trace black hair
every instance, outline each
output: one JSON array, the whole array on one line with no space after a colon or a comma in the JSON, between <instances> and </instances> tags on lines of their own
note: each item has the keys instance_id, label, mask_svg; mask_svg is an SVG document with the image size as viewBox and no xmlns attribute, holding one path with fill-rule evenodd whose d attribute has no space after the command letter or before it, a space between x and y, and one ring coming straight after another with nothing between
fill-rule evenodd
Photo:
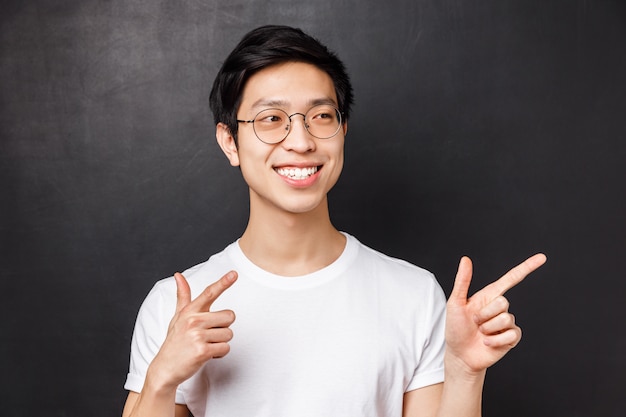
<instances>
[{"instance_id":1,"label":"black hair","mask_svg":"<svg viewBox=\"0 0 626 417\"><path fill-rule=\"evenodd\" d=\"M222 123L227 125L232 135L237 139L238 124L236 115L241 102L244 86L248 79L255 73L270 66L286 62L303 62L311 64L326 72L332 80L336 91L339 109L343 114L344 120L348 120L353 100L352 86L344 65L339 58L318 40L298 29L286 26L269 25L257 28L246 34L225 60L214 81L210 96L210 107L213 113L215 124Z\"/></svg>"}]
</instances>

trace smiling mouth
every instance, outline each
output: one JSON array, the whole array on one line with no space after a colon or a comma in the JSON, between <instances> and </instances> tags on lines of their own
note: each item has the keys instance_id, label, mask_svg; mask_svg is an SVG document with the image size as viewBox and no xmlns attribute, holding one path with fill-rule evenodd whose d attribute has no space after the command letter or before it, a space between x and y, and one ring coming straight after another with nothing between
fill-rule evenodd
<instances>
[{"instance_id":1,"label":"smiling mouth","mask_svg":"<svg viewBox=\"0 0 626 417\"><path fill-rule=\"evenodd\" d=\"M275 168L275 170L279 175L295 180L303 180L308 178L314 174L319 170L320 166L313 167L307 167L303 168L291 167L287 167Z\"/></svg>"}]
</instances>

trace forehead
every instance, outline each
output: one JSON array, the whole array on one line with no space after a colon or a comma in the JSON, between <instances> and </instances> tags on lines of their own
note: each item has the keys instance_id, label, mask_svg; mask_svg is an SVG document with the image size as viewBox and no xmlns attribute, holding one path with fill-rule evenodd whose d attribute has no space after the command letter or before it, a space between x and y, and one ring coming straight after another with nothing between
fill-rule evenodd
<instances>
[{"instance_id":1,"label":"forehead","mask_svg":"<svg viewBox=\"0 0 626 417\"><path fill-rule=\"evenodd\" d=\"M337 105L336 93L333 81L326 72L313 65L300 62L288 62L271 66L256 73L249 78L243 90L240 112L252 112L271 107L278 107L288 110L301 111L321 102Z\"/></svg>"}]
</instances>

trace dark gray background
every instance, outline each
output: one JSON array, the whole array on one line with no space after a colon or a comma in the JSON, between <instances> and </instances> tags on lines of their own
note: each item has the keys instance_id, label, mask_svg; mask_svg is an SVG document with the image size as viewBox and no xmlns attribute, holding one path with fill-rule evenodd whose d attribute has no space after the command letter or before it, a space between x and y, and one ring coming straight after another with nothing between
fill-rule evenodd
<instances>
[{"instance_id":1,"label":"dark gray background","mask_svg":"<svg viewBox=\"0 0 626 417\"><path fill-rule=\"evenodd\" d=\"M475 290L538 250L548 254L549 264L508 294L524 333L522 344L488 372L484 416L623 416L626 367L624 255L626 248L626 167L626 4L622 1L562 0L492 0L468 2L452 0L196 1L66 0L62 1L3 1L0 6L0 254L0 397L3 416L109 416L121 413L131 333L139 305L155 281L201 261L238 237L246 222L247 192L237 170L230 167L216 145L207 101L211 83L220 63L245 32L261 24L278 23L301 27L331 46L343 58L353 78L357 103L349 127L344 175L330 196L334 223L369 245L432 270L449 294L459 256L467 254L475 259Z\"/></svg>"}]
</instances>

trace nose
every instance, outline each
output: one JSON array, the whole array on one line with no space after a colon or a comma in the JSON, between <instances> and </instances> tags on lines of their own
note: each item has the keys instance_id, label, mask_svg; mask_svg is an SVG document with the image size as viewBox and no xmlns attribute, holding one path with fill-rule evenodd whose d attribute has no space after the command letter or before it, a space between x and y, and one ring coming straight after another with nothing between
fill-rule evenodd
<instances>
[{"instance_id":1,"label":"nose","mask_svg":"<svg viewBox=\"0 0 626 417\"><path fill-rule=\"evenodd\" d=\"M306 123L305 115L301 113L295 113L289 116L290 124L287 136L281 143L286 149L298 152L305 152L315 150L315 141L313 136L308 131ZM295 127L297 118L294 116L302 116L300 128L296 126Z\"/></svg>"}]
</instances>

